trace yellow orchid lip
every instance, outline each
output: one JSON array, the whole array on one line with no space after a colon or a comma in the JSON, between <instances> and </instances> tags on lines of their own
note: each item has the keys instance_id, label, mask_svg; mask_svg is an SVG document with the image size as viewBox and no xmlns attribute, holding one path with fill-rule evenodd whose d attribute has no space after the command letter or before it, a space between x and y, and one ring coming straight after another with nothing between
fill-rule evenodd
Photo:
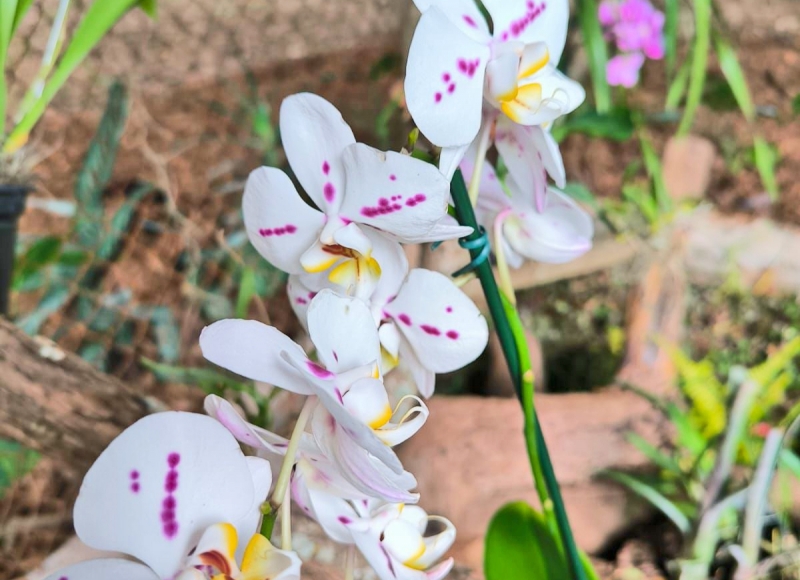
<instances>
[{"instance_id":1,"label":"yellow orchid lip","mask_svg":"<svg viewBox=\"0 0 800 580\"><path fill-rule=\"evenodd\" d=\"M403 565L416 570L425 570L426 566L422 565L418 561L424 554L426 550L425 543L420 539L420 546L415 554L402 563Z\"/></svg>"},{"instance_id":2,"label":"yellow orchid lip","mask_svg":"<svg viewBox=\"0 0 800 580\"><path fill-rule=\"evenodd\" d=\"M518 78L521 79L531 76L536 73L543 69L548 63L550 59L549 51L545 50L543 56L538 60L533 63L527 68L525 70L521 70L518 75Z\"/></svg>"},{"instance_id":3,"label":"yellow orchid lip","mask_svg":"<svg viewBox=\"0 0 800 580\"><path fill-rule=\"evenodd\" d=\"M368 424L370 428L374 430L382 427L388 423L391 418L393 414L392 408L387 404L382 413L375 419Z\"/></svg>"}]
</instances>

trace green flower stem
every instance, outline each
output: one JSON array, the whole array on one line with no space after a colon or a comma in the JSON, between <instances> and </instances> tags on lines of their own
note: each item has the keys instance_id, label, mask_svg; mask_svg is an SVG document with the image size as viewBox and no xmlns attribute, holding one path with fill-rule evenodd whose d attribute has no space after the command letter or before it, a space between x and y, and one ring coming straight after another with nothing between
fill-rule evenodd
<instances>
[{"instance_id":1,"label":"green flower stem","mask_svg":"<svg viewBox=\"0 0 800 580\"><path fill-rule=\"evenodd\" d=\"M530 366L529 355L522 325L514 307L508 301L504 302L488 260L475 265L475 271L480 281L517 394L522 402L525 419L525 434L532 471L545 515L552 514L547 520L554 519L571 572L573 580L586 580L587 576L584 562L575 543L546 445L533 405L533 376ZM473 233L463 240L468 243L477 240L481 235L463 176L458 169L451 182L451 193L457 218L460 224L473 228ZM481 247L470 249L472 260L481 255Z\"/></svg>"},{"instance_id":2,"label":"green flower stem","mask_svg":"<svg viewBox=\"0 0 800 580\"><path fill-rule=\"evenodd\" d=\"M294 427L281 468L271 498L263 503L261 509L263 516L260 529L262 535L270 539L279 512L284 500L288 498L289 488L289 482L295 462L298 447L307 423L316 404L316 396L308 396L305 401Z\"/></svg>"}]
</instances>

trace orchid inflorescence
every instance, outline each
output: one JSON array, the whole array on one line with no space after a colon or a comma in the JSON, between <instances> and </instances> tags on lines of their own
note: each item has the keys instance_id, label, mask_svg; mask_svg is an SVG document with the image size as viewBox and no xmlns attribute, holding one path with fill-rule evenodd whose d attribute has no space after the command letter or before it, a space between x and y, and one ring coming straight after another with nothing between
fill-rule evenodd
<instances>
[{"instance_id":1,"label":"orchid inflorescence","mask_svg":"<svg viewBox=\"0 0 800 580\"><path fill-rule=\"evenodd\" d=\"M598 18L605 32L606 38L612 41L619 53L608 61L606 74L609 85L631 88L638 83L640 70L645 63L645 59L660 60L665 56L665 44L664 35L665 15L651 4L649 0L603 0L598 8Z\"/></svg>"},{"instance_id":2,"label":"orchid inflorescence","mask_svg":"<svg viewBox=\"0 0 800 580\"><path fill-rule=\"evenodd\" d=\"M305 201L286 172L270 167L257 168L248 178L243 199L244 222L251 243L267 261L289 274L288 296L314 347L312 355L274 327L252 320L223 320L206 327L199 340L206 359L246 378L307 397L289 440L247 421L228 400L212 395L205 400L206 415L166 412L147 417L127 429L109 446L87 474L74 510L78 537L94 548L125 554L139 560L107 559L82 563L53 575L51 579L299 579L301 562L291 548L290 499L336 542L357 548L382 580L438 580L451 571L453 559L438 562L455 540L454 525L419 508L415 477L404 469L393 447L412 437L430 417L424 399L434 394L435 374L455 371L476 359L488 344L488 325L476 306L448 276L420 268L410 269L402 245L462 238L473 231L448 216L449 179L459 166L467 177L482 226L494 236L498 266L520 266L524 258L560 264L590 249L593 220L557 187L565 184L563 161L549 129L555 119L575 109L584 99L583 89L556 69L566 38L568 0L484 0L492 26L472 0L415 0L422 15L410 49L406 85L407 105L422 134L441 151L438 168L403 152L383 152L358 142L333 104L307 92L287 97L280 110L280 128L288 164L312 205ZM397 398L385 388L384 377L400 365L409 371L420 394ZM492 143L508 172L502 177L486 159ZM281 549L274 547L270 536L276 517L281 519ZM245 457L240 443L255 454Z\"/></svg>"}]
</instances>

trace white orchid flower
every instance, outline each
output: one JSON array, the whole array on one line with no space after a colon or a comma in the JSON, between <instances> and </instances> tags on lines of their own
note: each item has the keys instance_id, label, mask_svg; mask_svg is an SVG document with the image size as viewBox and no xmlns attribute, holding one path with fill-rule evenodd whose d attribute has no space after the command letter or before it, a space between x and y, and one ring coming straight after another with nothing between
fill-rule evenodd
<instances>
[{"instance_id":1,"label":"white orchid flower","mask_svg":"<svg viewBox=\"0 0 800 580\"><path fill-rule=\"evenodd\" d=\"M380 343L374 321L368 307L359 299L339 296L330 290L323 290L313 298L307 312L308 331L320 362L311 361L299 345L274 328L255 321L222 320L204 329L199 341L204 355L209 361L250 379L271 384L299 394L317 396L322 405L314 413L314 439L325 438L323 452L335 456L342 471L353 486L391 501L416 501L418 496L407 491L416 486L416 480L406 472L390 446L402 434L420 429L427 415L427 408L417 399L418 410L411 415L403 415L397 423L391 420L400 413L391 408L379 373Z\"/></svg>"},{"instance_id":2,"label":"white orchid flower","mask_svg":"<svg viewBox=\"0 0 800 580\"><path fill-rule=\"evenodd\" d=\"M533 173L525 188L521 187L511 173L505 179L508 194L499 179L494 168L489 162L485 162L481 177L476 213L479 221L495 241L495 253L500 250L511 267L519 268L525 259L556 264L571 261L591 249L594 227L592 219L581 207L565 194L553 188L547 188L543 175L537 181ZM473 170L467 156L460 165L466 179L471 177ZM540 188L542 192L536 195L534 191ZM544 201L539 202L539 194Z\"/></svg>"},{"instance_id":3,"label":"white orchid flower","mask_svg":"<svg viewBox=\"0 0 800 580\"><path fill-rule=\"evenodd\" d=\"M434 144L444 148L441 166L446 175L455 169L467 146L478 136L486 111L499 113L514 123L527 126L545 125L577 108L585 98L585 90L556 69L565 45L569 12L569 0L484 0L484 5L492 19L493 33L473 0L414 0L422 14L410 47L405 84L405 93L409 112L422 133Z\"/></svg>"},{"instance_id":4,"label":"white orchid flower","mask_svg":"<svg viewBox=\"0 0 800 580\"><path fill-rule=\"evenodd\" d=\"M248 179L243 200L244 219L250 241L263 257L280 269L292 274L304 272L327 272L331 280L346 288L368 287L376 282L382 269L392 265L379 262L373 254L376 236L389 236L396 242L414 243L462 237L472 230L457 225L446 213L449 196L449 182L435 167L407 155L391 152L382 152L355 141L352 131L335 107L319 96L304 93L287 97L281 106L280 129L287 158L295 175L316 208L305 203L286 174L279 169L267 167L256 169Z\"/></svg>"},{"instance_id":5,"label":"white orchid flower","mask_svg":"<svg viewBox=\"0 0 800 580\"><path fill-rule=\"evenodd\" d=\"M426 398L433 395L435 384L435 374L452 372L465 366L476 359L484 350L488 341L488 324L473 301L446 276L426 269L413 269L410 273L385 271L371 296L364 298L369 304L378 329L381 347L381 371L387 373L402 361L411 372L420 393ZM331 285L325 279L318 276L290 276L287 288L292 306L300 320L304 322L309 296L314 296L319 288Z\"/></svg>"},{"instance_id":6,"label":"white orchid flower","mask_svg":"<svg viewBox=\"0 0 800 580\"><path fill-rule=\"evenodd\" d=\"M455 540L456 534L455 526L448 520L438 516L430 516L420 507L401 504L387 504L373 510L368 517L363 517L348 525L355 544L381 580L442 580L451 570L454 563L452 558L436 564L450 548ZM443 529L435 534L426 536L431 522Z\"/></svg>"},{"instance_id":7,"label":"white orchid flower","mask_svg":"<svg viewBox=\"0 0 800 580\"><path fill-rule=\"evenodd\" d=\"M203 415L175 412L165 412L143 418L119 435L100 456L85 477L74 510L75 529L80 539L95 549L119 552L136 558L138 562L116 559L103 559L74 565L51 576L52 580L101 580L107 578L124 578L128 580L191 580L209 577L196 567L201 566L237 580L290 580L299 578L300 561L294 553L274 549L266 538L255 533L260 519L259 505L269 492L272 476L268 461L254 457L245 457L234 437L217 422ZM238 537L251 538L243 552L241 568L236 564Z\"/></svg>"}]
</instances>

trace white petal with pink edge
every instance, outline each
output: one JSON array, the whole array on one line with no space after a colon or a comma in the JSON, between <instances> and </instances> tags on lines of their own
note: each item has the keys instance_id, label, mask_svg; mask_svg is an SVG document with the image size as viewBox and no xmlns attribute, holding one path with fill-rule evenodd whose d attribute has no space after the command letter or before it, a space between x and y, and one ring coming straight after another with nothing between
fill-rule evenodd
<instances>
[{"instance_id":1,"label":"white petal with pink edge","mask_svg":"<svg viewBox=\"0 0 800 580\"><path fill-rule=\"evenodd\" d=\"M306 395L311 393L311 389L303 380L303 376L298 374L281 356L281 352L288 351L305 358L304 350L296 343L275 328L253 320L226 319L214 323L202 330L199 343L204 357L211 362L246 378L274 385L293 392Z\"/></svg>"},{"instance_id":2,"label":"white petal with pink edge","mask_svg":"<svg viewBox=\"0 0 800 580\"><path fill-rule=\"evenodd\" d=\"M569 19L569 0L483 0L485 6L491 15L494 27L493 36L498 41L520 41L525 43L542 42L546 43L553 63L558 64L565 46Z\"/></svg>"},{"instance_id":3,"label":"white petal with pink edge","mask_svg":"<svg viewBox=\"0 0 800 580\"><path fill-rule=\"evenodd\" d=\"M243 213L247 234L255 249L269 262L276 267L291 274L303 273L300 257L317 241L325 221L325 215L306 204L299 195L288 176L277 168L261 167L253 171L248 178L243 199Z\"/></svg>"},{"instance_id":4,"label":"white petal with pink edge","mask_svg":"<svg viewBox=\"0 0 800 580\"><path fill-rule=\"evenodd\" d=\"M345 178L340 156L344 148L356 142L352 131L342 117L341 113L330 103L321 97L308 93L301 93L290 96L283 101L280 112L280 127L282 143L289 163L298 180L306 192L318 207L330 215L334 215L341 202L345 184Z\"/></svg>"},{"instance_id":5,"label":"white petal with pink edge","mask_svg":"<svg viewBox=\"0 0 800 580\"><path fill-rule=\"evenodd\" d=\"M382 152L363 144L356 144L346 149L342 157L348 177L346 197L340 211L342 216L350 220L368 225L392 235L402 242L413 243L429 238L432 230L445 215L449 196L449 183L436 167L407 155L393 152Z\"/></svg>"},{"instance_id":6,"label":"white petal with pink edge","mask_svg":"<svg viewBox=\"0 0 800 580\"><path fill-rule=\"evenodd\" d=\"M204 403L204 409L208 415L218 421L239 441L255 449L276 455L285 455L288 444L288 440L271 432L251 424L243 418L231 403L214 394L206 396Z\"/></svg>"},{"instance_id":7,"label":"white petal with pink edge","mask_svg":"<svg viewBox=\"0 0 800 580\"><path fill-rule=\"evenodd\" d=\"M447 15L438 8L432 7L422 14L413 37L408 57L405 92L409 112L422 133L433 143L441 147L450 147L469 144L478 132L481 122L485 70L491 51L487 44L476 41L451 22Z\"/></svg>"},{"instance_id":8,"label":"white petal with pink edge","mask_svg":"<svg viewBox=\"0 0 800 580\"><path fill-rule=\"evenodd\" d=\"M470 298L454 285L449 278L439 273L423 269L413 269L395 299L384 309L392 316L401 332L412 347L419 361L428 369L437 373L450 372L460 368L473 361L483 352L488 340L488 329L487 322Z\"/></svg>"},{"instance_id":9,"label":"white petal with pink edge","mask_svg":"<svg viewBox=\"0 0 800 580\"><path fill-rule=\"evenodd\" d=\"M162 578L170 578L181 570L184 559L207 527L218 522L237 521L246 516L253 504L254 486L250 469L237 441L224 427L212 418L196 414L176 412L163 412L141 419L118 436L100 456L85 477L74 510L75 530L83 542L96 549L116 551L134 556L148 565Z\"/></svg>"},{"instance_id":10,"label":"white petal with pink edge","mask_svg":"<svg viewBox=\"0 0 800 580\"><path fill-rule=\"evenodd\" d=\"M509 244L515 251L529 259L550 263L565 263L578 257L591 249L594 228L592 218L570 198L564 194L552 188L548 190L544 210L540 213L532 207L520 204L516 206L513 214L507 218L503 227L504 235Z\"/></svg>"}]
</instances>

